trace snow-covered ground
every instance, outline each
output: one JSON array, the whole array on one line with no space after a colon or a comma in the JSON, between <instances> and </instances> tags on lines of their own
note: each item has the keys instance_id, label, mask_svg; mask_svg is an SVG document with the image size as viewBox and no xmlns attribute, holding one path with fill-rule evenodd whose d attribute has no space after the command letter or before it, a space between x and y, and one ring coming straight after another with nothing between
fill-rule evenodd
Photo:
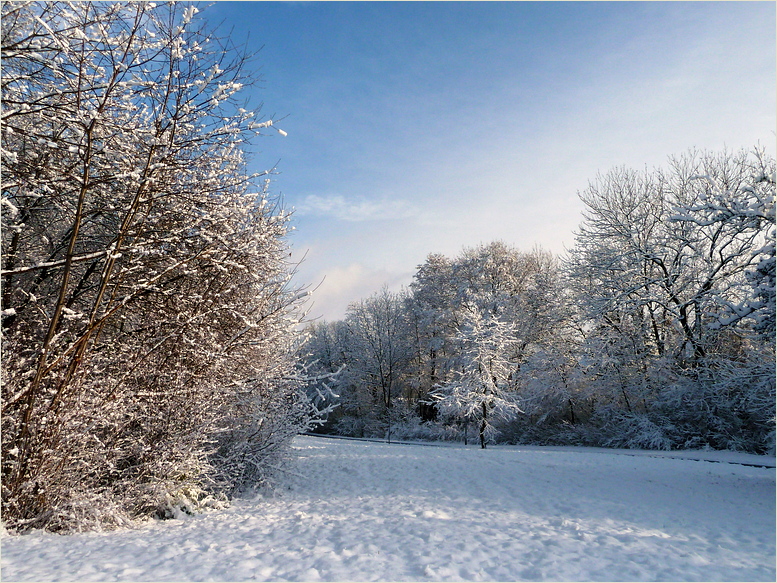
<instances>
[{"instance_id":1,"label":"snow-covered ground","mask_svg":"<svg viewBox=\"0 0 777 583\"><path fill-rule=\"evenodd\" d=\"M276 490L235 502L229 509L163 522L152 521L135 530L65 536L38 533L22 536L2 535L2 581L244 581L257 580L326 581L572 580L775 581L775 459L733 454L692 453L684 457L727 458L723 464L683 459L661 454L576 448L496 447L488 449L371 443L300 436L293 442L297 460ZM772 465L765 469L730 462Z\"/></svg>"}]
</instances>

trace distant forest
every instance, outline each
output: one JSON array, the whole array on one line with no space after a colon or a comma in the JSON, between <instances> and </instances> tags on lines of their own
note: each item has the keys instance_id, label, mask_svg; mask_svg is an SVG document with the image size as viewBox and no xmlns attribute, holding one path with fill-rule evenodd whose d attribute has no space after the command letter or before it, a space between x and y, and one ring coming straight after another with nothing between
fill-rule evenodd
<instances>
[{"instance_id":1,"label":"distant forest","mask_svg":"<svg viewBox=\"0 0 777 583\"><path fill-rule=\"evenodd\" d=\"M666 169L642 172L619 168L595 179L581 195L586 210L572 250L561 258L538 248L524 253L499 241L464 250L454 259L433 253L419 266L409 289L394 293L385 289L350 305L344 320L311 324L302 358L321 379L312 390L337 405L320 431L351 436L468 440L529 444L564 444L653 449L700 448L731 449L759 453L775 451L775 162L758 149L748 152L691 152L671 160Z\"/></svg>"}]
</instances>

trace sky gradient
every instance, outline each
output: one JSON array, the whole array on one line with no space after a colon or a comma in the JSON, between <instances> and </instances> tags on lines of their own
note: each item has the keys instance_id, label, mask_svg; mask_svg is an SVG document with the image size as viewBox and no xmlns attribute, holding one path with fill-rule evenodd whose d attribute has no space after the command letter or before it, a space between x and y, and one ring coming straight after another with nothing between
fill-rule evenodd
<instances>
[{"instance_id":1,"label":"sky gradient","mask_svg":"<svg viewBox=\"0 0 777 583\"><path fill-rule=\"evenodd\" d=\"M527 252L536 245L559 254L572 247L583 209L577 195L598 174L620 165L642 169L666 165L668 157L694 148L713 150L748 148L761 144L774 156L776 119L775 6L774 2L533 2L352 2L216 2L199 14L234 42L259 52L254 62L263 81L251 90L251 101L289 134L271 136L257 143L251 169L259 171L280 161L272 190L294 211L293 258L306 257L298 269L297 284L316 287L310 317L341 319L349 303L378 291L384 284L395 290L410 283L417 266L432 252L455 256L465 247L500 239Z\"/></svg>"}]
</instances>

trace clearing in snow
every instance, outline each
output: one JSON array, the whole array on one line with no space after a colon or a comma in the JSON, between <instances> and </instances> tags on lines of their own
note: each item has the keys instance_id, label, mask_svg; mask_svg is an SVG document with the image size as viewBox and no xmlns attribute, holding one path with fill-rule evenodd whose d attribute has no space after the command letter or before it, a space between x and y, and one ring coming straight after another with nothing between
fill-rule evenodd
<instances>
[{"instance_id":1,"label":"clearing in snow","mask_svg":"<svg viewBox=\"0 0 777 583\"><path fill-rule=\"evenodd\" d=\"M775 581L775 458L737 454L636 452L578 448L494 447L489 449L373 443L300 436L294 442L295 460L274 490L234 502L230 508L168 521L151 521L134 530L60 536L38 532L22 536L2 535L2 581L309 581L598 580L661 581ZM704 457L726 461L710 464Z\"/></svg>"}]
</instances>

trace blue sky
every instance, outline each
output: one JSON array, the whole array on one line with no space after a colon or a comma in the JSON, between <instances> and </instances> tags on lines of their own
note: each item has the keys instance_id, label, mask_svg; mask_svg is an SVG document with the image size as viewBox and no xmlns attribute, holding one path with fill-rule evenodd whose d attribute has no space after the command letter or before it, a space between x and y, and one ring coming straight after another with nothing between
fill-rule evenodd
<instances>
[{"instance_id":1,"label":"blue sky","mask_svg":"<svg viewBox=\"0 0 777 583\"><path fill-rule=\"evenodd\" d=\"M537 245L559 254L572 247L582 208L577 195L598 173L620 165L638 168L665 166L668 156L693 148L716 150L762 145L774 156L776 119L775 6L774 2L407 2L217 2L199 14L233 40L259 52L254 64L263 80L250 97L289 134L259 140L252 164L257 172L281 160L273 189L294 212L293 257L306 257L297 274L297 284L317 286L310 317L341 319L349 302L365 297L387 285L393 290L409 284L416 269L430 251L455 256L464 247L499 239L526 251Z\"/></svg>"}]
</instances>

